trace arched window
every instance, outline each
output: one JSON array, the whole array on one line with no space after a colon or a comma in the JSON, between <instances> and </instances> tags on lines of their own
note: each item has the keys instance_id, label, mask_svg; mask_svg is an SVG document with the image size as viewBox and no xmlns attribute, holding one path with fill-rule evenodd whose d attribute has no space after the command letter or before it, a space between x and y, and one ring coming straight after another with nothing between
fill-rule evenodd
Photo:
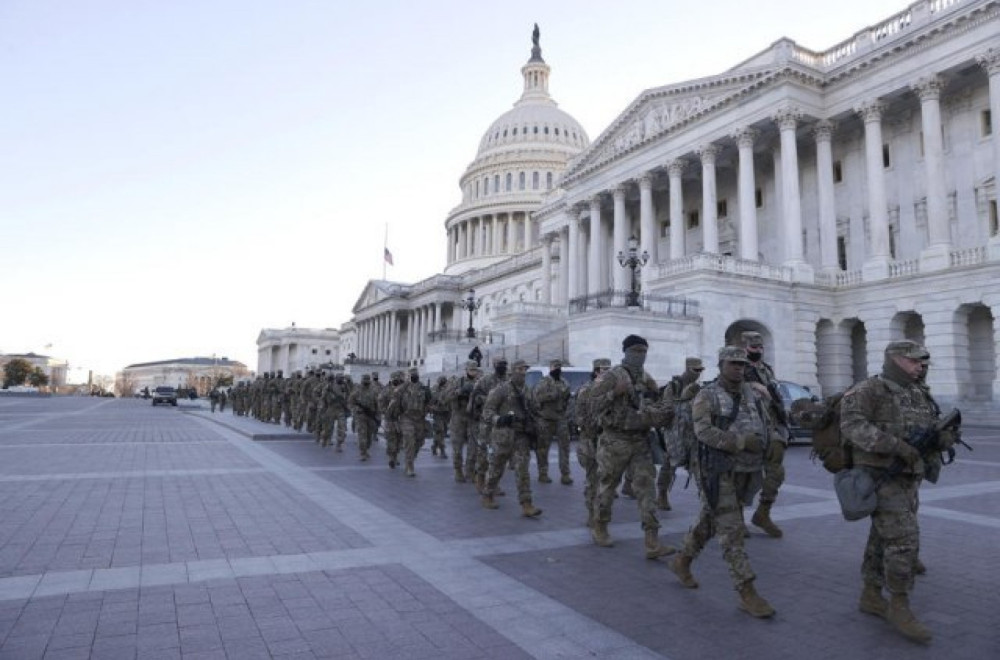
<instances>
[{"instance_id":1,"label":"arched window","mask_svg":"<svg viewBox=\"0 0 1000 660\"><path fill-rule=\"evenodd\" d=\"M537 172L533 172L532 181L532 189L536 190L539 189L540 179L539 172L535 171Z\"/></svg>"},{"instance_id":2,"label":"arched window","mask_svg":"<svg viewBox=\"0 0 1000 660\"><path fill-rule=\"evenodd\" d=\"M554 130L555 135L558 136L560 135L560 130L557 126Z\"/></svg>"},{"instance_id":3,"label":"arched window","mask_svg":"<svg viewBox=\"0 0 1000 660\"><path fill-rule=\"evenodd\" d=\"M526 185L526 176L525 172L520 172L519 175L519 190L524 190Z\"/></svg>"},{"instance_id":4,"label":"arched window","mask_svg":"<svg viewBox=\"0 0 1000 660\"><path fill-rule=\"evenodd\" d=\"M516 136L518 133L518 128L516 127L514 127L512 133L513 136Z\"/></svg>"},{"instance_id":5,"label":"arched window","mask_svg":"<svg viewBox=\"0 0 1000 660\"><path fill-rule=\"evenodd\" d=\"M512 174L508 172L506 175L505 188L506 191L511 191L512 187Z\"/></svg>"},{"instance_id":6,"label":"arched window","mask_svg":"<svg viewBox=\"0 0 1000 660\"><path fill-rule=\"evenodd\" d=\"M485 196L489 194L489 180L488 176L484 176L483 181L483 195Z\"/></svg>"},{"instance_id":7,"label":"arched window","mask_svg":"<svg viewBox=\"0 0 1000 660\"><path fill-rule=\"evenodd\" d=\"M478 180L476 181L475 192L475 198L478 198L480 193L480 184Z\"/></svg>"},{"instance_id":8,"label":"arched window","mask_svg":"<svg viewBox=\"0 0 1000 660\"><path fill-rule=\"evenodd\" d=\"M496 193L500 191L500 179L499 174L495 174L494 177L493 187L494 193Z\"/></svg>"},{"instance_id":9,"label":"arched window","mask_svg":"<svg viewBox=\"0 0 1000 660\"><path fill-rule=\"evenodd\" d=\"M546 189L551 189L553 185L553 176L552 172L547 172L546 175Z\"/></svg>"}]
</instances>

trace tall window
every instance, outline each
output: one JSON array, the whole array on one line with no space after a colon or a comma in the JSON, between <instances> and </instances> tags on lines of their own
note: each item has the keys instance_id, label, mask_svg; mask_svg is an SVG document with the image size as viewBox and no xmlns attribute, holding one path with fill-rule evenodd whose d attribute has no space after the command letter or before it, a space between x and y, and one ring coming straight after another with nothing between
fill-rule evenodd
<instances>
[{"instance_id":1,"label":"tall window","mask_svg":"<svg viewBox=\"0 0 1000 660\"><path fill-rule=\"evenodd\" d=\"M512 188L512 176L511 172L506 174L505 185L505 190L509 192Z\"/></svg>"},{"instance_id":2,"label":"tall window","mask_svg":"<svg viewBox=\"0 0 1000 660\"><path fill-rule=\"evenodd\" d=\"M553 186L553 176L552 172L547 172L546 177L546 189L551 189Z\"/></svg>"},{"instance_id":3,"label":"tall window","mask_svg":"<svg viewBox=\"0 0 1000 660\"><path fill-rule=\"evenodd\" d=\"M988 136L992 134L992 127L991 110L987 109L982 111L980 116L981 134L984 137Z\"/></svg>"},{"instance_id":4,"label":"tall window","mask_svg":"<svg viewBox=\"0 0 1000 660\"><path fill-rule=\"evenodd\" d=\"M888 143L882 145L882 153L883 167L888 169L891 165L890 148Z\"/></svg>"},{"instance_id":5,"label":"tall window","mask_svg":"<svg viewBox=\"0 0 1000 660\"><path fill-rule=\"evenodd\" d=\"M688 215L688 228L690 229L697 228L700 224L700 215L698 210L691 210Z\"/></svg>"},{"instance_id":6,"label":"tall window","mask_svg":"<svg viewBox=\"0 0 1000 660\"><path fill-rule=\"evenodd\" d=\"M842 164L840 160L838 160L833 163L833 178L835 183L839 183L843 181L843 175Z\"/></svg>"},{"instance_id":7,"label":"tall window","mask_svg":"<svg viewBox=\"0 0 1000 660\"><path fill-rule=\"evenodd\" d=\"M499 174L495 174L497 175L494 175L494 179L493 188L495 193L500 191L500 178Z\"/></svg>"},{"instance_id":8,"label":"tall window","mask_svg":"<svg viewBox=\"0 0 1000 660\"><path fill-rule=\"evenodd\" d=\"M532 181L532 189L536 190L539 189L540 179L539 172L535 171L537 172L533 172Z\"/></svg>"},{"instance_id":9,"label":"tall window","mask_svg":"<svg viewBox=\"0 0 1000 660\"><path fill-rule=\"evenodd\" d=\"M998 204L997 200L991 200L989 203L989 218L990 236L997 236L1000 232L1000 217L998 217Z\"/></svg>"},{"instance_id":10,"label":"tall window","mask_svg":"<svg viewBox=\"0 0 1000 660\"><path fill-rule=\"evenodd\" d=\"M838 265L842 271L847 271L847 258L846 237L841 235L837 237L837 251Z\"/></svg>"},{"instance_id":11,"label":"tall window","mask_svg":"<svg viewBox=\"0 0 1000 660\"><path fill-rule=\"evenodd\" d=\"M519 190L524 190L526 185L526 176L525 172L520 172L519 175Z\"/></svg>"}]
</instances>

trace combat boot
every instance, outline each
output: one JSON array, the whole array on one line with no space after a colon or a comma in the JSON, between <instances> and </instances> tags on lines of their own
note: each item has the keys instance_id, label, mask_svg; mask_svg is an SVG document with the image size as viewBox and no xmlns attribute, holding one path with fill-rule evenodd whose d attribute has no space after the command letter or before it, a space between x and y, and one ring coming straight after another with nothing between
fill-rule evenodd
<instances>
[{"instance_id":1,"label":"combat boot","mask_svg":"<svg viewBox=\"0 0 1000 660\"><path fill-rule=\"evenodd\" d=\"M408 477L415 477L415 471L413 462L408 460L405 466L405 475Z\"/></svg>"},{"instance_id":2,"label":"combat boot","mask_svg":"<svg viewBox=\"0 0 1000 660\"><path fill-rule=\"evenodd\" d=\"M678 578L682 586L691 589L698 588L699 585L691 573L690 569L694 558L684 554L678 554L670 564L670 568Z\"/></svg>"},{"instance_id":3,"label":"combat boot","mask_svg":"<svg viewBox=\"0 0 1000 660\"><path fill-rule=\"evenodd\" d=\"M561 484L564 485L571 485L574 483L572 477L568 474L563 474L561 477Z\"/></svg>"},{"instance_id":4,"label":"combat boot","mask_svg":"<svg viewBox=\"0 0 1000 660\"><path fill-rule=\"evenodd\" d=\"M533 503L529 500L522 503L522 516L531 518L541 515L542 511L541 509L534 507Z\"/></svg>"},{"instance_id":5,"label":"combat boot","mask_svg":"<svg viewBox=\"0 0 1000 660\"><path fill-rule=\"evenodd\" d=\"M775 611L769 603L756 592L752 581L748 581L741 586L738 591L740 598L740 608L757 618L768 618L774 615Z\"/></svg>"},{"instance_id":6,"label":"combat boot","mask_svg":"<svg viewBox=\"0 0 1000 660\"><path fill-rule=\"evenodd\" d=\"M485 474L477 473L474 478L474 484L478 493L483 494L485 486Z\"/></svg>"},{"instance_id":7,"label":"combat boot","mask_svg":"<svg viewBox=\"0 0 1000 660\"><path fill-rule=\"evenodd\" d=\"M538 480L539 483L550 483L552 482L551 478L546 474L548 473L543 473L539 475Z\"/></svg>"},{"instance_id":8,"label":"combat boot","mask_svg":"<svg viewBox=\"0 0 1000 660\"><path fill-rule=\"evenodd\" d=\"M467 480L465 475L461 469L455 469L455 475L454 479L456 483L466 483Z\"/></svg>"},{"instance_id":9,"label":"combat boot","mask_svg":"<svg viewBox=\"0 0 1000 660\"><path fill-rule=\"evenodd\" d=\"M498 509L500 505L496 503L492 494L483 494L481 500L482 507L488 509Z\"/></svg>"},{"instance_id":10,"label":"combat boot","mask_svg":"<svg viewBox=\"0 0 1000 660\"><path fill-rule=\"evenodd\" d=\"M647 529L645 532L645 555L647 559L654 560L660 557L667 556L675 553L677 548L667 545L660 545L658 538L658 529Z\"/></svg>"},{"instance_id":11,"label":"combat boot","mask_svg":"<svg viewBox=\"0 0 1000 660\"><path fill-rule=\"evenodd\" d=\"M591 528L591 534L595 544L601 547L612 547L614 544L608 532L607 523L596 520L594 524Z\"/></svg>"},{"instance_id":12,"label":"combat boot","mask_svg":"<svg viewBox=\"0 0 1000 660\"><path fill-rule=\"evenodd\" d=\"M882 590L880 586L872 584L865 583L859 602L859 611L883 618L887 618L888 606L888 602L882 595Z\"/></svg>"},{"instance_id":13,"label":"combat boot","mask_svg":"<svg viewBox=\"0 0 1000 660\"><path fill-rule=\"evenodd\" d=\"M918 621L910 609L907 595L893 593L888 606L887 617L888 621L905 637L916 642L926 644L932 641L932 633Z\"/></svg>"},{"instance_id":14,"label":"combat boot","mask_svg":"<svg viewBox=\"0 0 1000 660\"><path fill-rule=\"evenodd\" d=\"M752 524L762 529L770 536L774 538L781 538L783 534L782 530L771 520L770 516L771 502L765 503L760 503L751 520Z\"/></svg>"}]
</instances>

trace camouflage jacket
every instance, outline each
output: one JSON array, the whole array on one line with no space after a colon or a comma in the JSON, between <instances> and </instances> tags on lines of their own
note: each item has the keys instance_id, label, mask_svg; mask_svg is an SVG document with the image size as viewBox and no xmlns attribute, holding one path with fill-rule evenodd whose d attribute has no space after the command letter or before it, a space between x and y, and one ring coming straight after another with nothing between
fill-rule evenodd
<instances>
[{"instance_id":1,"label":"camouflage jacket","mask_svg":"<svg viewBox=\"0 0 1000 660\"><path fill-rule=\"evenodd\" d=\"M646 441L651 428L668 424L672 417L672 400L666 393L662 396L654 379L644 370L639 378L634 379L625 366L619 365L604 374L595 382L588 396L590 408L606 436L618 438Z\"/></svg>"},{"instance_id":2,"label":"camouflage jacket","mask_svg":"<svg viewBox=\"0 0 1000 660\"><path fill-rule=\"evenodd\" d=\"M595 381L592 380L586 383L579 388L576 394L575 401L575 416L576 422L580 429L581 436L585 438L592 439L596 438L598 432L599 426L593 412L590 403L590 395Z\"/></svg>"},{"instance_id":3,"label":"camouflage jacket","mask_svg":"<svg viewBox=\"0 0 1000 660\"><path fill-rule=\"evenodd\" d=\"M857 465L880 468L889 468L900 449L900 445L913 431L925 429L935 424L940 410L927 391L917 383L901 384L883 376L873 376L855 385L844 394L840 406L840 427L842 440L853 446L853 462ZM922 465L912 466L922 472ZM909 468L903 472L913 473Z\"/></svg>"},{"instance_id":4,"label":"camouflage jacket","mask_svg":"<svg viewBox=\"0 0 1000 660\"><path fill-rule=\"evenodd\" d=\"M765 444L770 438L770 421L763 399L756 389L746 382L741 383L739 407L734 419L735 392L728 391L720 381L716 380L704 386L695 397L692 404L692 415L695 436L700 443L732 454L735 463L734 472L750 472L761 471L763 464L763 453L752 453L744 450L742 437L748 434L759 434Z\"/></svg>"},{"instance_id":5,"label":"camouflage jacket","mask_svg":"<svg viewBox=\"0 0 1000 660\"><path fill-rule=\"evenodd\" d=\"M355 387L349 396L348 403L353 415L358 418L364 417L372 421L377 421L378 415L378 391L371 385L366 386L362 385Z\"/></svg>"},{"instance_id":6,"label":"camouflage jacket","mask_svg":"<svg viewBox=\"0 0 1000 660\"><path fill-rule=\"evenodd\" d=\"M507 379L491 389L483 405L482 420L492 426L495 432L512 431L518 434L533 433L534 418L527 387L518 388ZM497 428L495 424L497 417L513 412L515 418L511 426L503 428Z\"/></svg>"},{"instance_id":7,"label":"camouflage jacket","mask_svg":"<svg viewBox=\"0 0 1000 660\"><path fill-rule=\"evenodd\" d=\"M545 420L556 421L563 419L566 414L571 394L569 385L563 380L556 380L550 376L546 376L533 388L532 395L538 406L540 417Z\"/></svg>"},{"instance_id":8,"label":"camouflage jacket","mask_svg":"<svg viewBox=\"0 0 1000 660\"><path fill-rule=\"evenodd\" d=\"M457 415L465 416L469 414L468 408L470 400L476 384L479 379L470 379L466 374L451 380L446 391L446 399L451 408L452 414Z\"/></svg>"},{"instance_id":9,"label":"camouflage jacket","mask_svg":"<svg viewBox=\"0 0 1000 660\"><path fill-rule=\"evenodd\" d=\"M425 420L430 407L432 396L430 390L419 382L414 383L409 381L400 385L393 394L390 408L398 412L398 417L407 419L411 421L421 421Z\"/></svg>"},{"instance_id":10,"label":"camouflage jacket","mask_svg":"<svg viewBox=\"0 0 1000 660\"><path fill-rule=\"evenodd\" d=\"M387 421L395 421L399 419L399 412L395 406L391 405L396 388L391 383L384 386L378 396L379 411Z\"/></svg>"},{"instance_id":11,"label":"camouflage jacket","mask_svg":"<svg viewBox=\"0 0 1000 660\"><path fill-rule=\"evenodd\" d=\"M347 407L347 394L345 386L341 383L333 382L328 382L320 389L320 407L324 409L328 414L345 414L348 412Z\"/></svg>"},{"instance_id":12,"label":"camouflage jacket","mask_svg":"<svg viewBox=\"0 0 1000 660\"><path fill-rule=\"evenodd\" d=\"M445 415L450 412L450 402L448 396L450 385L450 381L443 384L436 384L431 391L431 399L430 410L435 416Z\"/></svg>"},{"instance_id":13,"label":"camouflage jacket","mask_svg":"<svg viewBox=\"0 0 1000 660\"><path fill-rule=\"evenodd\" d=\"M315 405L317 401L317 389L322 386L322 382L319 377L313 375L305 379L300 391L300 403L307 405Z\"/></svg>"},{"instance_id":14,"label":"camouflage jacket","mask_svg":"<svg viewBox=\"0 0 1000 660\"><path fill-rule=\"evenodd\" d=\"M492 421L483 415L483 408L486 399L491 390L501 382L506 382L506 377L502 380L494 372L478 379L475 384L467 406L467 410L472 419L487 421L490 425Z\"/></svg>"}]
</instances>

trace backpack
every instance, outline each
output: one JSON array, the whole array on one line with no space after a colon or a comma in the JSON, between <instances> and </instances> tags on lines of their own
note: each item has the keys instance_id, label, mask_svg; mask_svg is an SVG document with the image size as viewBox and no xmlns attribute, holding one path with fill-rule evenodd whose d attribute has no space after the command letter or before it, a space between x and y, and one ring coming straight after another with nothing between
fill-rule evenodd
<instances>
[{"instance_id":1,"label":"backpack","mask_svg":"<svg viewBox=\"0 0 1000 660\"><path fill-rule=\"evenodd\" d=\"M675 405L672 425L667 430L666 437L667 451L672 465L686 468L690 463L691 455L696 443L696 438L694 430L692 405L694 396L678 401Z\"/></svg>"},{"instance_id":2,"label":"backpack","mask_svg":"<svg viewBox=\"0 0 1000 660\"><path fill-rule=\"evenodd\" d=\"M818 459L827 471L836 474L853 466L851 447L842 441L840 430L840 404L844 393L840 392L820 401L813 401L809 399L800 399L792 403L791 412L802 427L812 431L811 452L810 456L814 461Z\"/></svg>"}]
</instances>

